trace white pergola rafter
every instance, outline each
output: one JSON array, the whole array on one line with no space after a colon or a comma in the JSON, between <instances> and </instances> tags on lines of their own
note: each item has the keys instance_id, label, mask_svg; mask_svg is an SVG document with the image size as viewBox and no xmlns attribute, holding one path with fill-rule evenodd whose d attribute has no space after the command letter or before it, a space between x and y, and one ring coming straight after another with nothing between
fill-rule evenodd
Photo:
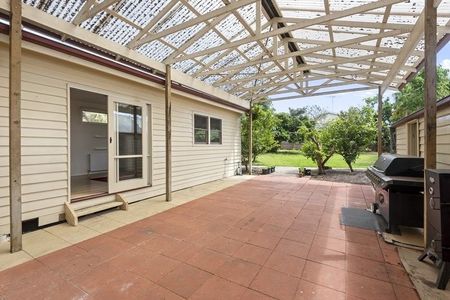
<instances>
[{"instance_id":1,"label":"white pergola rafter","mask_svg":"<svg viewBox=\"0 0 450 300\"><path fill-rule=\"evenodd\" d=\"M263 97L296 89L299 96L320 93L323 88L338 81L342 87L366 80L368 85L381 85L382 93L388 88L398 88L415 72L424 56L421 42L423 35L423 12L424 4L417 0L361 0L356 2L321 0L290 1L286 0L210 0L207 5L200 2L165 0L152 3L156 11L146 11L141 17L138 10L145 7L127 1L111 0L86 0L71 8L65 8L65 13L73 15L70 22L81 29L85 28L108 38L119 41L131 51L157 57L160 62L171 65L216 87L220 87L231 93L244 98L251 94L259 93ZM443 3L443 9L438 10L438 41L450 32L450 3L437 0L435 4ZM318 77L329 83L308 88ZM110 36L104 30L109 27L121 29ZM117 57L127 60L126 51L120 51ZM134 30L128 37L125 25ZM159 45L166 47L159 51L153 50ZM63 38L73 38L69 31ZM32 3L37 6L32 0L24 0L25 4ZM49 6L41 6L42 11Z\"/></svg>"}]
</instances>

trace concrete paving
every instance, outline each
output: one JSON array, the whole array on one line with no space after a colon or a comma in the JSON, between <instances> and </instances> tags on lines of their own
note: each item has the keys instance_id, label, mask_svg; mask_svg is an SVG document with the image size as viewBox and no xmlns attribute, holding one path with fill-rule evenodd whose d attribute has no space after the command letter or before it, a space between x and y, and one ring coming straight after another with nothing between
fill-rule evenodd
<instances>
[{"instance_id":1,"label":"concrete paving","mask_svg":"<svg viewBox=\"0 0 450 300\"><path fill-rule=\"evenodd\" d=\"M266 175L230 186L135 222L128 218L128 224L113 230L108 230L122 221L119 215L115 216L111 226L101 218L88 224L93 231L105 233L36 258L0 273L0 295L6 299L78 299L82 298L105 299L355 299L419 299L416 292L400 262L397 250L394 246L386 244L372 231L345 227L340 224L339 217L341 207L366 207L372 200L373 192L370 186L337 183L287 176ZM35 254L49 251L47 246L36 247ZM45 235L33 237L46 245ZM77 241L75 233L64 241ZM88 237L93 232L83 231L81 235Z\"/></svg>"}]
</instances>

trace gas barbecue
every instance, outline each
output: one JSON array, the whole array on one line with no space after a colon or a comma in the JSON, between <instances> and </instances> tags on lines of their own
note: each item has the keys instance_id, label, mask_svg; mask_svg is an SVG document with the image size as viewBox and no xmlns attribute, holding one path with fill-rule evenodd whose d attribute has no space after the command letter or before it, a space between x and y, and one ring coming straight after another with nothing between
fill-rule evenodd
<instances>
[{"instance_id":1,"label":"gas barbecue","mask_svg":"<svg viewBox=\"0 0 450 300\"><path fill-rule=\"evenodd\" d=\"M424 187L424 162L423 158L418 157L384 153L378 159L373 166L369 167L366 172L367 177L370 179L375 190L375 197L372 211L380 213L388 224L387 232L398 231L398 225L413 227L423 227L423 215L424 197L423 193Z\"/></svg>"}]
</instances>

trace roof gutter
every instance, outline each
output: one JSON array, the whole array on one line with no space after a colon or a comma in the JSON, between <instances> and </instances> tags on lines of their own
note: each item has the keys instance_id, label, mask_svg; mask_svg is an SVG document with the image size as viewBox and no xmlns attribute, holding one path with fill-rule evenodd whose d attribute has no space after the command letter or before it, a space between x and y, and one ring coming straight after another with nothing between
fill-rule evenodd
<instances>
[{"instance_id":1,"label":"roof gutter","mask_svg":"<svg viewBox=\"0 0 450 300\"><path fill-rule=\"evenodd\" d=\"M165 84L165 74L155 70L134 64L123 60L119 63L113 55L88 47L81 43L71 40L70 42L60 43L48 38L23 30L22 35L23 40L35 44L57 51L77 57L81 59L114 69L149 81L164 86ZM234 103L229 102L217 97L192 88L175 81L172 81L172 88L179 91L208 100L215 103L238 110L246 113L249 109ZM61 36L57 34L23 21L23 26L58 40L62 40ZM0 23L0 32L9 36L9 25ZM0 17L7 20L8 16L0 13Z\"/></svg>"}]
</instances>

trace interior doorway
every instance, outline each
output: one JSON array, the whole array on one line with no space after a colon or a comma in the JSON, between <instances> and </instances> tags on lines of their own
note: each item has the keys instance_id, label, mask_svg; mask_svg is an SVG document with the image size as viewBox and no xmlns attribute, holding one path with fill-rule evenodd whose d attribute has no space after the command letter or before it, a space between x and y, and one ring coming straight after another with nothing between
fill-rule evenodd
<instances>
[{"instance_id":1,"label":"interior doorway","mask_svg":"<svg viewBox=\"0 0 450 300\"><path fill-rule=\"evenodd\" d=\"M70 172L71 178L71 201L75 201L90 198L104 194L108 194L108 96L101 94L74 88L70 88L70 131L71 145L70 149L71 159L71 168Z\"/></svg>"}]
</instances>

